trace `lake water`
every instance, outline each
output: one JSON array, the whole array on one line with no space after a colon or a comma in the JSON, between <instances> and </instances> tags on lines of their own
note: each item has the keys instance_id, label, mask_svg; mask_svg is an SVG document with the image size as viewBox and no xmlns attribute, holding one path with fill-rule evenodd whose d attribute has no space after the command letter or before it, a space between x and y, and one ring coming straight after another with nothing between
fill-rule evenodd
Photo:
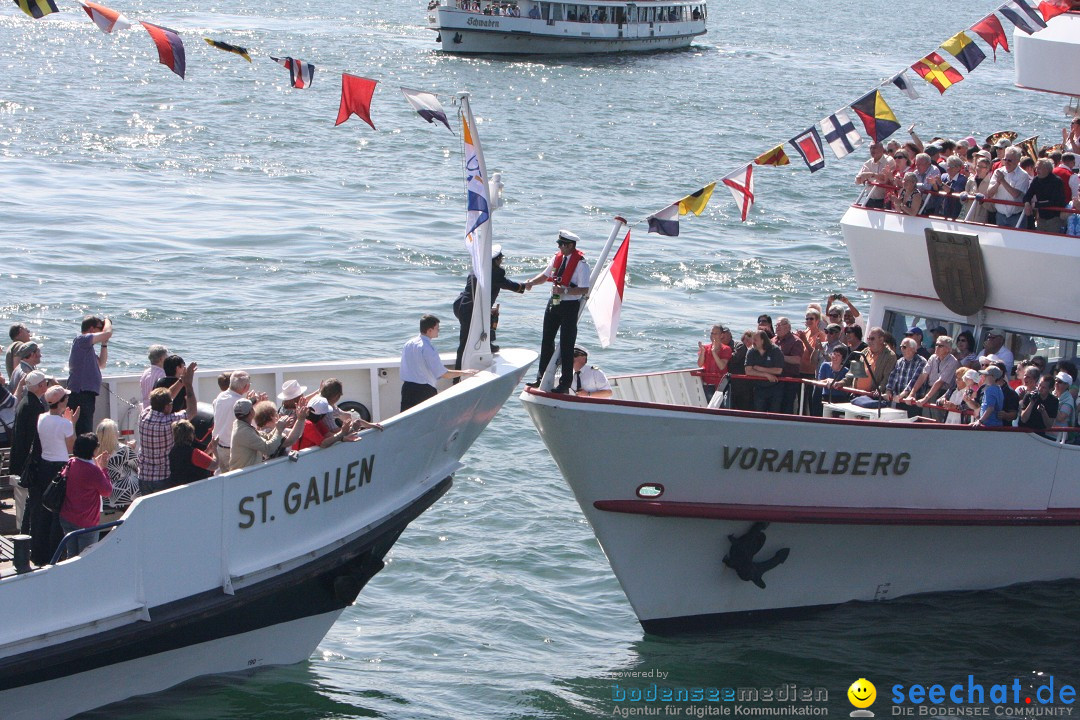
<instances>
[{"instance_id":1,"label":"lake water","mask_svg":"<svg viewBox=\"0 0 1080 720\"><path fill-rule=\"evenodd\" d=\"M838 225L866 149L811 176L801 165L757 169L757 205L745 225L723 187L702 217L685 219L678 239L645 234L641 218L737 168L853 100L997 7L986 1L962 4L759 0L710 6L710 32L688 50L656 55L567 59L467 59L437 54L422 0L401 3L131 0L117 10L182 32L188 50L188 78L182 81L158 63L149 37L140 29L104 36L74 3L61 0L63 13L35 23L9 2L0 12L0 322L26 321L45 342L44 366L61 373L80 317L89 310L116 318L109 371L141 369L148 344L159 342L207 367L396 355L425 311L446 318L442 349L451 349L457 331L450 307L467 271L460 136L419 120L396 87L470 92L490 170L503 172L507 203L493 221L512 278L532 275L550 258L560 226L579 232L586 255L596 256L616 213L635 224L619 342L602 352L587 320L580 331L594 362L613 373L690 366L711 322L748 328L760 311L800 317L807 303L841 290L866 307L853 284ZM663 672L671 686L818 686L828 688L832 715L850 711L844 691L858 677L871 678L882 695L892 683L948 683L974 674L988 683L1048 673L1075 683L1078 664L1076 582L835 608L809 618L671 640L644 636L598 545L518 401L512 399L466 458L452 491L405 532L387 563L306 664L205 680L93 714L101 718L584 718L613 716L613 672ZM1005 129L1056 139L1063 124L1062 98L1024 93L1012 87L1012 56L1000 52L943 97L911 73L922 99L886 93L902 124L917 123L922 136L979 137ZM503 296L500 345L538 347L544 295ZM380 80L371 109L377 132L355 119L334 128L342 70ZM303 58L318 66L312 88L295 91L270 54ZM254 65L205 45L203 35L251 48Z\"/></svg>"}]
</instances>

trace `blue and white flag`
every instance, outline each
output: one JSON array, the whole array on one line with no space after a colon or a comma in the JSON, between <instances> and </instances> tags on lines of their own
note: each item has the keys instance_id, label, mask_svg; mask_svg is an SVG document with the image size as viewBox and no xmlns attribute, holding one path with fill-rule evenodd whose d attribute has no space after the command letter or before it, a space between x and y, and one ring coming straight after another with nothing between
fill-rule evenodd
<instances>
[{"instance_id":1,"label":"blue and white flag","mask_svg":"<svg viewBox=\"0 0 1080 720\"><path fill-rule=\"evenodd\" d=\"M452 131L445 112L436 95L431 93L407 88L399 87L407 100L420 117L431 123L437 120L443 124L447 129Z\"/></svg>"},{"instance_id":2,"label":"blue and white flag","mask_svg":"<svg viewBox=\"0 0 1080 720\"><path fill-rule=\"evenodd\" d=\"M490 256L491 234L490 211L487 180L484 176L484 165L479 140L474 134L471 124L471 112L463 112L462 117L467 199L467 209L465 243L471 257L474 275L481 280L490 275Z\"/></svg>"},{"instance_id":3,"label":"blue and white flag","mask_svg":"<svg viewBox=\"0 0 1080 720\"><path fill-rule=\"evenodd\" d=\"M647 218L648 226L648 233L655 233L666 236L671 236L675 237L679 235L679 203L673 203L673 204L654 214Z\"/></svg>"},{"instance_id":4,"label":"blue and white flag","mask_svg":"<svg viewBox=\"0 0 1080 720\"><path fill-rule=\"evenodd\" d=\"M838 159L842 158L853 152L855 148L862 143L862 137L857 131L846 112L842 110L821 121L820 125L825 139Z\"/></svg>"},{"instance_id":5,"label":"blue and white flag","mask_svg":"<svg viewBox=\"0 0 1080 720\"><path fill-rule=\"evenodd\" d=\"M1013 23L1020 30L1030 35L1047 26L1043 18L1029 5L1023 0L1014 0L1010 4L1000 7L999 11Z\"/></svg>"},{"instance_id":6,"label":"blue and white flag","mask_svg":"<svg viewBox=\"0 0 1080 720\"><path fill-rule=\"evenodd\" d=\"M911 99L918 99L919 95L912 84L908 80L906 76L906 71L902 71L891 79L892 84L900 90Z\"/></svg>"},{"instance_id":7,"label":"blue and white flag","mask_svg":"<svg viewBox=\"0 0 1080 720\"><path fill-rule=\"evenodd\" d=\"M462 94L460 101L460 117L462 121L467 203L466 212L465 245L470 255L473 274L476 278L473 307L469 329L461 361L461 369L476 369L489 366L491 361L490 338L491 289L492 275L492 227L488 177L479 135L467 94Z\"/></svg>"}]
</instances>

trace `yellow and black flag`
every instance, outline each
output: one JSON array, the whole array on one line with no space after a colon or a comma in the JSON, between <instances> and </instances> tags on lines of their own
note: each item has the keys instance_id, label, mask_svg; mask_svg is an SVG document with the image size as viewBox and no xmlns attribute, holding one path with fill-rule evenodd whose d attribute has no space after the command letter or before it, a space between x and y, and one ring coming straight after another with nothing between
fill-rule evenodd
<instances>
[{"instance_id":1,"label":"yellow and black flag","mask_svg":"<svg viewBox=\"0 0 1080 720\"><path fill-rule=\"evenodd\" d=\"M683 198L679 202L679 215L685 215L692 213L697 216L701 215L709 201L717 183L715 181Z\"/></svg>"},{"instance_id":2,"label":"yellow and black flag","mask_svg":"<svg viewBox=\"0 0 1080 720\"><path fill-rule=\"evenodd\" d=\"M210 45L218 49L238 55L251 63L252 61L246 48L219 41L213 40L209 38L203 38Z\"/></svg>"},{"instance_id":3,"label":"yellow and black flag","mask_svg":"<svg viewBox=\"0 0 1080 720\"><path fill-rule=\"evenodd\" d=\"M49 14L59 12L54 0L14 0L15 4L29 16L35 19L39 19Z\"/></svg>"}]
</instances>

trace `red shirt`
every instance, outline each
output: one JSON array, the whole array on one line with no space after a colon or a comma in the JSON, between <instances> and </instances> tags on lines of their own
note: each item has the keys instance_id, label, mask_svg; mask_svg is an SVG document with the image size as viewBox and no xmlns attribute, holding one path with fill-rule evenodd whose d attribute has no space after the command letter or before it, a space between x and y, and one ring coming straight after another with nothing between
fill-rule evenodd
<instances>
[{"instance_id":1,"label":"red shirt","mask_svg":"<svg viewBox=\"0 0 1080 720\"><path fill-rule=\"evenodd\" d=\"M93 462L80 459L72 459L68 468L65 500L61 508L60 517L70 523L82 528L94 527L100 523L101 498L111 496L112 485L106 473Z\"/></svg>"},{"instance_id":2,"label":"red shirt","mask_svg":"<svg viewBox=\"0 0 1080 720\"><path fill-rule=\"evenodd\" d=\"M804 351L804 344L801 338L794 333L788 333L783 339L773 338L773 344L780 348L785 357L799 357L801 366ZM782 377L799 377L799 369L785 361L781 375Z\"/></svg>"},{"instance_id":3,"label":"red shirt","mask_svg":"<svg viewBox=\"0 0 1080 720\"><path fill-rule=\"evenodd\" d=\"M713 385L718 385L722 379L728 372L727 366L722 370L718 368L717 364L712 352L712 344L705 345L705 354L704 358L702 380L704 384ZM722 343L715 354L722 360L726 360L730 361L733 353L732 348Z\"/></svg>"},{"instance_id":4,"label":"red shirt","mask_svg":"<svg viewBox=\"0 0 1080 720\"><path fill-rule=\"evenodd\" d=\"M1072 173L1068 168L1062 165L1058 165L1054 167L1053 172L1057 177L1059 177L1064 185L1065 191L1066 203L1072 200L1070 191L1071 189L1071 181Z\"/></svg>"},{"instance_id":5,"label":"red shirt","mask_svg":"<svg viewBox=\"0 0 1080 720\"><path fill-rule=\"evenodd\" d=\"M305 424L302 436L293 447L294 450L301 450L312 447L319 447L328 433L324 432L317 424L309 420L305 420Z\"/></svg>"}]
</instances>

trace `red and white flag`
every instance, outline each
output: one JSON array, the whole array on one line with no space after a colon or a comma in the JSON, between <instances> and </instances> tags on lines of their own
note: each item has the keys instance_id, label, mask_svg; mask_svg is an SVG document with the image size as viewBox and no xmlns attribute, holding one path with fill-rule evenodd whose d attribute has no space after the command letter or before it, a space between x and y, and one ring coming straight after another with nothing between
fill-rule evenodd
<instances>
[{"instance_id":1,"label":"red and white flag","mask_svg":"<svg viewBox=\"0 0 1080 720\"><path fill-rule=\"evenodd\" d=\"M110 34L115 30L123 30L130 27L131 23L122 13L105 7L96 3L87 1L79 3L89 16L104 33Z\"/></svg>"},{"instance_id":2,"label":"red and white flag","mask_svg":"<svg viewBox=\"0 0 1080 720\"><path fill-rule=\"evenodd\" d=\"M753 175L753 164L748 165L726 176L722 180L723 184L729 188L741 212L741 220L745 223L749 210L755 201Z\"/></svg>"},{"instance_id":3,"label":"red and white flag","mask_svg":"<svg viewBox=\"0 0 1080 720\"><path fill-rule=\"evenodd\" d=\"M614 258L599 279L588 301L587 307L592 317L597 330L601 347L606 348L614 341L618 329L624 292L627 262L630 238L629 229Z\"/></svg>"}]
</instances>

